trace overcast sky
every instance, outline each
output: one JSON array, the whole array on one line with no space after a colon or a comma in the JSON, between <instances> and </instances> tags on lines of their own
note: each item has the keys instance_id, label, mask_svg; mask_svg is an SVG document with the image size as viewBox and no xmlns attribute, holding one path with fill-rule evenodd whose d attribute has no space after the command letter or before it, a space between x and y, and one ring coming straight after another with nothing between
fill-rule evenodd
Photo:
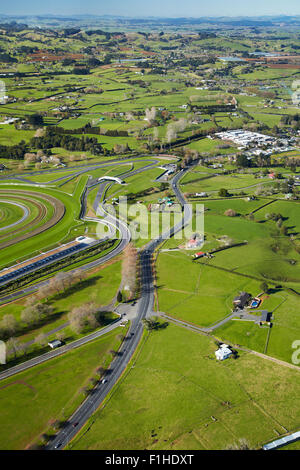
<instances>
[{"instance_id":1,"label":"overcast sky","mask_svg":"<svg viewBox=\"0 0 300 470\"><path fill-rule=\"evenodd\" d=\"M295 15L300 14L300 0L216 0L209 2L206 0L151 0L146 2L141 0L53 0L50 2L44 2L40 0L16 0L9 2L1 0L0 13L5 14L23 15L40 14L55 14L59 15L74 14L93 14L102 15L107 14L125 16L147 16L180 17L223 16L237 16L241 15L248 16L271 15L277 14L288 15Z\"/></svg>"}]
</instances>

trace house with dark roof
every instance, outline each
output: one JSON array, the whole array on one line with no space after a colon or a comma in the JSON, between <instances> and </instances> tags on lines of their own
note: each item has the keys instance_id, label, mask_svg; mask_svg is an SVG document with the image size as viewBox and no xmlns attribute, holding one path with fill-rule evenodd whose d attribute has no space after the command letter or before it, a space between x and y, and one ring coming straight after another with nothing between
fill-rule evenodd
<instances>
[{"instance_id":1,"label":"house with dark roof","mask_svg":"<svg viewBox=\"0 0 300 470\"><path fill-rule=\"evenodd\" d=\"M250 294L246 292L241 292L238 296L234 298L233 302L234 306L239 308L243 308L247 305L251 298L251 294Z\"/></svg>"}]
</instances>

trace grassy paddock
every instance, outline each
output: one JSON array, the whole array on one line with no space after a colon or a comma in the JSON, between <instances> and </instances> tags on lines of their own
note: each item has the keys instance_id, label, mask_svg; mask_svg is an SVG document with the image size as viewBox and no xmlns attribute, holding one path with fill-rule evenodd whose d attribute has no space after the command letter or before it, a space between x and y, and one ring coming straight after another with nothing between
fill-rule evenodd
<instances>
[{"instance_id":1,"label":"grassy paddock","mask_svg":"<svg viewBox=\"0 0 300 470\"><path fill-rule=\"evenodd\" d=\"M117 335L124 332L122 328L118 328L103 337L72 351L58 358L49 361L17 375L0 383L0 392L2 407L1 419L2 423L0 434L0 445L2 449L11 450L24 449L39 437L41 433L46 432L51 424L56 420L66 420L84 398L81 388L88 385L88 379L94 376L96 368L107 364L111 357L109 353L110 349L118 349L119 343Z\"/></svg>"},{"instance_id":2,"label":"grassy paddock","mask_svg":"<svg viewBox=\"0 0 300 470\"><path fill-rule=\"evenodd\" d=\"M69 446L75 450L100 449L167 449L171 450L192 449L223 449L236 442L241 437L247 439L251 447L258 448L265 442L286 432L285 428L291 431L299 428L299 417L296 412L300 383L300 377L298 372L245 353L236 360L231 359L218 364L214 357L215 345L210 339L170 324L166 329L151 333L142 350L135 365L122 383L118 386L106 407L97 413L75 440Z\"/></svg>"}]
</instances>

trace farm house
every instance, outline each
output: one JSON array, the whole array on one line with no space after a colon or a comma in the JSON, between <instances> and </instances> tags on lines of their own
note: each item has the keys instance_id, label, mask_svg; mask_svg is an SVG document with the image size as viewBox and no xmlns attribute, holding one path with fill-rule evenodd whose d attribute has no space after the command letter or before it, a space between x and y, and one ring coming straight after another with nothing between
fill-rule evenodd
<instances>
[{"instance_id":1,"label":"farm house","mask_svg":"<svg viewBox=\"0 0 300 470\"><path fill-rule=\"evenodd\" d=\"M228 358L233 354L231 350L228 345L224 344L221 344L220 347L215 353L217 360L224 360Z\"/></svg>"}]
</instances>

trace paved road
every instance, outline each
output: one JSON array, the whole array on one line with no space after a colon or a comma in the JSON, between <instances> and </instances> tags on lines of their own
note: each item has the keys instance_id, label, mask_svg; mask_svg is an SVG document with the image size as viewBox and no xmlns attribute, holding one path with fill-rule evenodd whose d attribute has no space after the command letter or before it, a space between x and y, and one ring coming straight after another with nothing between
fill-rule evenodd
<instances>
[{"instance_id":1,"label":"paved road","mask_svg":"<svg viewBox=\"0 0 300 470\"><path fill-rule=\"evenodd\" d=\"M10 368L0 373L0 381L16 374L24 371L34 366L59 356L67 352L85 344L104 335L119 326L122 318L118 318L118 319L102 329L90 334L83 337L66 345L48 352L42 355L32 359Z\"/></svg>"},{"instance_id":2,"label":"paved road","mask_svg":"<svg viewBox=\"0 0 300 470\"><path fill-rule=\"evenodd\" d=\"M107 212L103 203L103 202L99 204L100 212L105 218L101 221L97 218L88 218L88 220L92 220L103 223L109 227L110 233L117 231L119 231L120 237L120 242L115 249L98 260L87 264L78 269L86 270L104 263L108 261L122 252L129 242L131 238L131 234L127 224ZM66 346L37 357L32 359L1 373L0 374L0 380L20 372L66 352L94 339L93 334L81 339L69 344ZM50 281L45 281L27 289L23 289L21 296L35 290L42 285L46 285ZM87 200L86 193L82 199L82 207L81 212L82 218L85 218ZM145 170L154 165L152 163L138 170L136 170L127 173L127 177ZM6 300L10 301L15 299L16 294L12 294L1 299L2 303ZM103 192L106 185L101 185ZM98 337L98 333L96 333L96 337Z\"/></svg>"},{"instance_id":3,"label":"paved road","mask_svg":"<svg viewBox=\"0 0 300 470\"><path fill-rule=\"evenodd\" d=\"M66 425L47 446L47 450L63 449L73 438L77 433L85 424L99 406L116 383L128 365L139 342L142 336L143 328L143 324L142 320L147 317L153 315L154 295L154 291L152 267L152 259L154 251L163 240L173 235L190 221L192 217L192 209L190 205L186 204L183 196L178 188L177 183L187 170L182 170L179 174L174 177L171 184L174 191L179 201L183 208L183 217L181 221L158 238L148 243L140 253L141 273L141 296L138 302L137 315L132 321L126 339L123 343L116 358L115 358L106 374L105 383L99 382L92 392L72 416Z\"/></svg>"},{"instance_id":4,"label":"paved road","mask_svg":"<svg viewBox=\"0 0 300 470\"><path fill-rule=\"evenodd\" d=\"M36 182L17 174L8 176L6 175L0 176L0 184L2 179L9 180L17 180L29 184L39 186L51 185L60 181L67 182L75 177L88 172L99 169L108 167L113 166L117 163L120 165L128 165L128 163L141 161L140 158L142 155L139 157L130 157L123 159L119 159L111 160L107 163L91 164L79 165L75 167L66 167L57 169L50 169L45 171L31 172L26 173L26 176L35 176L41 174L49 173L70 172L74 169L74 172L67 175L62 176L48 182ZM153 157L147 155L148 158L143 160L144 161L157 162L152 164L154 165L160 162Z\"/></svg>"},{"instance_id":5,"label":"paved road","mask_svg":"<svg viewBox=\"0 0 300 470\"><path fill-rule=\"evenodd\" d=\"M131 238L130 232L127 226L124 222L120 221L108 213L104 208L102 202L101 208L105 214L105 220L97 219L89 219L108 226L109 228L109 232L119 230L120 236L120 243L108 254L92 262L71 271L72 272L77 270L86 271L103 264L110 260L122 252L129 242ZM36 291L41 287L47 285L49 281L47 280L36 284L0 298L0 305L11 302ZM127 172L124 174L123 178L127 178L147 170L155 166L159 161L152 158L149 159L149 164L139 169ZM82 205L80 215L84 219L87 208L87 203L88 187L86 187L83 194L82 201ZM106 164L102 164L97 167L102 167L111 166L112 162ZM103 192L105 188L106 184L96 183L100 184L101 190ZM102 193L96 195L99 202L102 197ZM123 164L129 162L126 160L122 160L117 163ZM97 168L92 166L90 166L85 172Z\"/></svg>"}]
</instances>

